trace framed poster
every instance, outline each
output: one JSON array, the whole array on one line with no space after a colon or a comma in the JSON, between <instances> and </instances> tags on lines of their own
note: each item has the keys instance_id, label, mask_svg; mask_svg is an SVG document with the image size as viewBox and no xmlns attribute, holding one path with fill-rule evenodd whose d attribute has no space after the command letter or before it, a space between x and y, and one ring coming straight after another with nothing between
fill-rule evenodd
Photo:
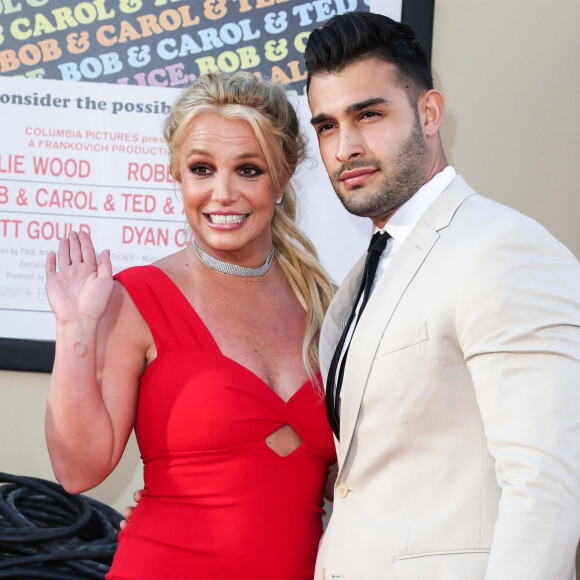
<instances>
[{"instance_id":1,"label":"framed poster","mask_svg":"<svg viewBox=\"0 0 580 580\"><path fill-rule=\"evenodd\" d=\"M186 245L186 227L178 189L168 173L168 151L161 136L164 119L183 87L205 72L246 70L282 81L296 106L310 141L309 158L315 160L299 169L295 182L302 205L301 225L317 247L322 263L335 281L339 283L369 242L370 222L346 214L334 194L318 157L316 140L309 124L302 55L309 32L335 14L357 10L371 10L411 24L427 51L431 50L434 0L319 0L312 2L289 0L215 0L197 3L180 0L85 0L0 0L0 111L3 121L3 137L0 141L0 369L50 372L54 355L54 320L44 291L44 264L48 251L57 249L58 240L74 228L89 231L98 249L111 248L114 271L154 261ZM343 232L339 240L327 233L331 226Z\"/></svg>"}]
</instances>

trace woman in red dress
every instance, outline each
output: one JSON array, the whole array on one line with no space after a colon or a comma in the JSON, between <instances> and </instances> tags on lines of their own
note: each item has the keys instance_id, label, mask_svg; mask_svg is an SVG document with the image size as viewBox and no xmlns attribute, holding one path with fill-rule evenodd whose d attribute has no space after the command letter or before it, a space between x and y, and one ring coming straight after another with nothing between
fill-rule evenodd
<instances>
[{"instance_id":1,"label":"woman in red dress","mask_svg":"<svg viewBox=\"0 0 580 580\"><path fill-rule=\"evenodd\" d=\"M132 267L113 277L108 251L97 257L87 233L71 233L47 259L47 291L57 324L56 354L47 409L46 432L51 461L58 480L72 493L82 492L102 482L117 465L133 427L136 433L144 465L145 492L121 537L108 579L165 579L311 580L321 528L323 493L330 467L335 461L333 439L327 423L318 368L317 337L333 289L316 258L315 249L295 224L295 194L289 182L305 151L295 112L282 87L244 72L229 76L220 73L203 76L183 93L166 122L164 134L171 153L171 171L182 192L185 215L192 232L191 245L148 266Z\"/></svg>"}]
</instances>

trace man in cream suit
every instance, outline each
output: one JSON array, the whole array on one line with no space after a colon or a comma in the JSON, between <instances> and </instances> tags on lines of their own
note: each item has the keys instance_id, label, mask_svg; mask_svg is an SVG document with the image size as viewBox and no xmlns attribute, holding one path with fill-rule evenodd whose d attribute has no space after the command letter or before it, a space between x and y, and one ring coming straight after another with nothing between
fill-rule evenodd
<instances>
[{"instance_id":1,"label":"man in cream suit","mask_svg":"<svg viewBox=\"0 0 580 580\"><path fill-rule=\"evenodd\" d=\"M573 255L536 222L473 191L446 161L438 133L443 113L443 97L434 89L427 59L408 28L378 14L352 13L336 17L310 36L305 56L309 79L309 101L324 163L336 191L348 211L371 218L377 229L388 233L368 303L362 310L364 292L356 301L365 262L364 256L342 284L327 314L321 337L321 368L327 382L328 416L337 438L339 468L333 513L319 551L316 580L573 580L574 558L580 534L580 267ZM352 309L363 313L349 322Z\"/></svg>"}]
</instances>

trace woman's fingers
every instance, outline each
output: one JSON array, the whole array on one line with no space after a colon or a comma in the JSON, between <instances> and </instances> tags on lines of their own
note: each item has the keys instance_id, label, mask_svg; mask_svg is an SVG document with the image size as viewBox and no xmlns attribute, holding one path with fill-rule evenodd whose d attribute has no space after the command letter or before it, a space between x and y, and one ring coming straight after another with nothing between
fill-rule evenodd
<instances>
[{"instance_id":1,"label":"woman's fingers","mask_svg":"<svg viewBox=\"0 0 580 580\"><path fill-rule=\"evenodd\" d=\"M68 235L69 245L70 258L71 264L80 263L83 261L83 258L81 250L81 246L78 233L72 230Z\"/></svg>"},{"instance_id":2,"label":"woman's fingers","mask_svg":"<svg viewBox=\"0 0 580 580\"><path fill-rule=\"evenodd\" d=\"M106 249L101 252L98 257L97 262L97 273L98 277L112 277L112 265L110 259L110 250Z\"/></svg>"},{"instance_id":3,"label":"woman's fingers","mask_svg":"<svg viewBox=\"0 0 580 580\"><path fill-rule=\"evenodd\" d=\"M61 270L73 264L87 263L96 267L97 262L96 255L92 241L88 233L82 230L78 232L71 231L68 236L60 240L58 252L58 269Z\"/></svg>"},{"instance_id":4,"label":"woman's fingers","mask_svg":"<svg viewBox=\"0 0 580 580\"><path fill-rule=\"evenodd\" d=\"M96 265L96 254L90 235L82 230L78 232L77 237L79 244L81 255L81 261L89 263Z\"/></svg>"},{"instance_id":5,"label":"woman's fingers","mask_svg":"<svg viewBox=\"0 0 580 580\"><path fill-rule=\"evenodd\" d=\"M56 272L56 254L54 251L50 251L47 255L45 266L45 271L47 278Z\"/></svg>"},{"instance_id":6,"label":"woman's fingers","mask_svg":"<svg viewBox=\"0 0 580 580\"><path fill-rule=\"evenodd\" d=\"M64 238L60 240L58 251L58 269L61 270L71 265L70 252L70 246L68 238Z\"/></svg>"}]
</instances>

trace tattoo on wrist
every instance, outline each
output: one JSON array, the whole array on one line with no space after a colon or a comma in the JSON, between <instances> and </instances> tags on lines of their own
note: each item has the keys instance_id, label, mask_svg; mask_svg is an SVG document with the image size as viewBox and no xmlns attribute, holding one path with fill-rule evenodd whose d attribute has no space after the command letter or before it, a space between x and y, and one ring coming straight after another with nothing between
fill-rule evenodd
<instances>
[{"instance_id":1,"label":"tattoo on wrist","mask_svg":"<svg viewBox=\"0 0 580 580\"><path fill-rule=\"evenodd\" d=\"M88 352L88 348L86 344L81 342L76 342L73 346L73 354L79 358L84 358L87 356Z\"/></svg>"}]
</instances>

